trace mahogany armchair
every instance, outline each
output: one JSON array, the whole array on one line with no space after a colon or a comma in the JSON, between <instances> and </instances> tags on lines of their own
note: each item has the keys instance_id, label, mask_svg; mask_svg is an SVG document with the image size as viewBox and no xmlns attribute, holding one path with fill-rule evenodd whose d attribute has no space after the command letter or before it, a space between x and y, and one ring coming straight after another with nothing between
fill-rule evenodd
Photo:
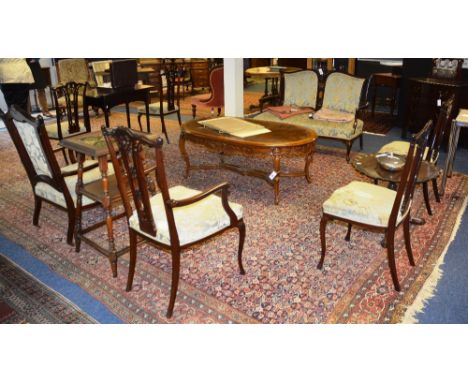
<instances>
[{"instance_id":1,"label":"mahogany armchair","mask_svg":"<svg viewBox=\"0 0 468 382\"><path fill-rule=\"evenodd\" d=\"M151 139L147 134L122 127L102 129L109 149L128 222L130 241L130 263L126 290L131 291L134 276L137 254L137 238L145 239L159 248L170 251L172 258L172 279L169 305L167 311L167 318L172 317L179 281L181 250L219 234L230 228L238 228L240 236L237 259L240 273L245 274L242 262L242 253L245 235L242 206L236 203L228 202L228 183L222 183L202 192L179 185L169 188L166 176L162 148L163 142L161 138ZM145 168L145 160L144 149L153 150L156 163L155 170L155 178L160 192L152 195L153 182L149 182ZM221 197L214 195L220 193Z\"/></svg>"}]
</instances>

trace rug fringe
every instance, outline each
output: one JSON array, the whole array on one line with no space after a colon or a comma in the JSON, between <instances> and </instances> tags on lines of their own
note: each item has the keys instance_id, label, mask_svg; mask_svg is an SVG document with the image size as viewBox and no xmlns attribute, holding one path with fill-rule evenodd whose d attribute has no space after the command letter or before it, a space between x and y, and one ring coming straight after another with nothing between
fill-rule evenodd
<instances>
[{"instance_id":1,"label":"rug fringe","mask_svg":"<svg viewBox=\"0 0 468 382\"><path fill-rule=\"evenodd\" d=\"M415 324L419 322L416 318L416 315L423 312L429 301L434 296L437 289L437 285L443 274L441 267L443 265L446 254L450 245L455 238L460 226L462 218L466 208L468 200L468 196L466 196L458 215L450 238L438 260L431 274L426 281L412 304L407 309L401 323L404 324Z\"/></svg>"}]
</instances>

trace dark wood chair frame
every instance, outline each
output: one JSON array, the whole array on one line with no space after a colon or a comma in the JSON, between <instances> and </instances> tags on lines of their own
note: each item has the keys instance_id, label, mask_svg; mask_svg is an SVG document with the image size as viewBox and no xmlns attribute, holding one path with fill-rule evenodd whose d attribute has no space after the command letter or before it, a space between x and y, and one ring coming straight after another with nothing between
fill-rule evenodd
<instances>
[{"instance_id":1,"label":"dark wood chair frame","mask_svg":"<svg viewBox=\"0 0 468 382\"><path fill-rule=\"evenodd\" d=\"M180 89L181 83L178 79L179 74L179 70L175 62L168 63L162 63L161 68L163 68L163 73L160 72L159 85L159 102L160 104L159 113L155 113L150 111L149 115L159 116L162 124L162 131L164 134L168 143L170 143L165 124L165 116L176 113L180 127L181 126L180 101ZM138 121L140 129L142 131L141 118L144 114L142 112L138 112ZM165 112L163 108L163 102L166 100L168 106ZM166 79L166 85L164 88L162 79L163 75ZM164 89L166 89L165 96L164 95Z\"/></svg>"},{"instance_id":2,"label":"dark wood chair frame","mask_svg":"<svg viewBox=\"0 0 468 382\"><path fill-rule=\"evenodd\" d=\"M80 112L79 97L82 97L83 103L86 93L88 83L82 83L71 82L57 86L51 88L54 104L59 105L58 101L62 96L65 100L65 106L61 107L57 106L56 111L56 118L58 138L48 136L50 137L48 138L61 141L64 137L61 124L64 119L68 122L68 134L65 136L80 134L80 123L79 118ZM76 160L73 151L68 151L68 158L65 154L65 150L63 150L64 157L67 164L71 162L75 164ZM86 132L90 132L90 128L86 127Z\"/></svg>"},{"instance_id":3,"label":"dark wood chair frame","mask_svg":"<svg viewBox=\"0 0 468 382\"><path fill-rule=\"evenodd\" d=\"M451 97L448 101L443 104L441 108L428 143L428 152L424 159L436 165L439 155L440 148L446 133L450 126L450 116L452 112L454 97ZM428 214L433 216L433 213L430 204L428 182L422 183L424 200ZM429 181L431 181L434 194L436 200L439 204L441 201L437 183L437 178L434 178Z\"/></svg>"},{"instance_id":4,"label":"dark wood chair frame","mask_svg":"<svg viewBox=\"0 0 468 382\"><path fill-rule=\"evenodd\" d=\"M35 203L33 218L33 225L37 226L39 222L39 217L43 201L53 205L58 208L67 212L68 216L67 243L71 246L73 239L76 217L76 208L67 186L64 180L65 177L77 174L77 170L66 172L62 172L55 156L55 151L64 151L63 147L53 151L44 124L43 118L40 116L36 119L26 113L18 107L13 105L7 114L0 113L1 118L5 124L22 162L32 187ZM37 174L27 151L18 132L13 120L32 125L37 132L39 139L41 145L51 173L52 177L42 174ZM49 185L59 192L63 194L66 204L66 208L41 197L34 193L35 186L39 182L43 182ZM98 204L90 204L83 208L87 209L95 207ZM88 170L97 167L97 163L85 168Z\"/></svg>"},{"instance_id":5,"label":"dark wood chair frame","mask_svg":"<svg viewBox=\"0 0 468 382\"><path fill-rule=\"evenodd\" d=\"M383 231L385 235L385 241L389 266L391 275L395 290L399 291L401 290L398 278L395 260L394 249L395 232L399 224L403 223L405 245L409 261L413 267L415 264L411 247L410 236L411 202L416 184L417 176L432 125L432 121L428 121L422 130L416 135L411 143L406 162L402 172L401 180L399 184L387 227L376 226L357 222L323 212L320 224L321 252L321 257L317 266L318 270L322 268L324 262L326 250L326 237L325 232L328 221L333 220L339 220L348 224L348 228L345 240L349 242L350 238L352 224L359 225L364 227ZM399 223L397 221L399 213L404 216L403 220Z\"/></svg>"},{"instance_id":6,"label":"dark wood chair frame","mask_svg":"<svg viewBox=\"0 0 468 382\"><path fill-rule=\"evenodd\" d=\"M130 246L130 263L126 290L131 291L134 276L137 252L137 239L139 238L159 248L171 252L172 260L172 279L169 306L167 312L167 318L172 317L178 287L180 268L180 256L181 250L213 237L231 228L238 228L240 236L238 251L238 264L241 274L245 274L242 262L242 253L245 237L245 227L243 219L238 219L228 203L229 183L222 183L192 197L180 200L175 200L170 198L164 165L162 148L163 142L161 138L152 139L143 133L123 127L111 128L102 128L108 146L128 221L133 212L128 192L129 187L138 218L140 229L155 238L157 230L152 213L150 199L151 188L145 170L144 149L154 150L156 164L155 169L155 178L164 203L171 244L167 245L147 237L129 226ZM230 220L230 225L210 236L185 245L180 245L179 238L174 217L174 209L195 203L215 193L221 193L223 207Z\"/></svg>"}]
</instances>

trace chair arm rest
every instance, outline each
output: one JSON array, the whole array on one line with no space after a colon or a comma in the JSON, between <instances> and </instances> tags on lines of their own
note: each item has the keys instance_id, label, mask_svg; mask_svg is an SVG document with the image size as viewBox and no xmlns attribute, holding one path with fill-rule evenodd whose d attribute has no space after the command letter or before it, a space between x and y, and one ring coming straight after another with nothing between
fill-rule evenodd
<instances>
[{"instance_id":1,"label":"chair arm rest","mask_svg":"<svg viewBox=\"0 0 468 382\"><path fill-rule=\"evenodd\" d=\"M229 184L226 182L217 185L205 191L193 196L189 198L178 200L171 199L166 202L167 205L172 208L182 207L199 201L207 197L212 194L220 191L221 189L223 192L223 199L226 198L227 200L227 192L229 188Z\"/></svg>"},{"instance_id":2,"label":"chair arm rest","mask_svg":"<svg viewBox=\"0 0 468 382\"><path fill-rule=\"evenodd\" d=\"M230 206L228 201L229 185L226 181L222 183L217 185L208 190L201 193L192 197L180 200L172 200L172 199L167 202L168 206L172 208L176 207L180 207L194 203L212 194L217 192L222 191L221 200L222 198L222 205L225 212L229 217L231 227L232 226L236 226L239 220L235 213Z\"/></svg>"}]
</instances>

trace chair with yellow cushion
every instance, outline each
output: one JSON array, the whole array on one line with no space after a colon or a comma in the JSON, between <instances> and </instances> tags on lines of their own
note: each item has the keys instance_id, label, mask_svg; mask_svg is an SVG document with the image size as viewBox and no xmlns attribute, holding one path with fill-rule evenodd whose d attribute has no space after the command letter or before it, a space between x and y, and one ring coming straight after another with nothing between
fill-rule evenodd
<instances>
[{"instance_id":1,"label":"chair with yellow cushion","mask_svg":"<svg viewBox=\"0 0 468 382\"><path fill-rule=\"evenodd\" d=\"M0 117L4 122L14 143L31 184L34 196L35 204L33 219L33 224L38 225L42 202L47 202L67 212L68 218L67 243L71 245L75 226L76 196L75 188L77 179L77 164L60 167L56 159L47 134L42 117L35 119L27 114L16 106L13 106L7 114L0 113ZM87 160L84 164L85 171L83 178L85 184L101 178L97 162L93 160ZM87 209L97 205L91 200L83 196L83 204Z\"/></svg>"},{"instance_id":2,"label":"chair with yellow cushion","mask_svg":"<svg viewBox=\"0 0 468 382\"><path fill-rule=\"evenodd\" d=\"M442 105L436 122L432 130L426 147L425 147L423 159L436 165L439 155L439 151L443 141L446 132L449 127L449 121L453 106L453 97ZM406 141L393 141L379 148L379 153L386 152L391 152L405 156L408 152L410 143ZM437 176L423 183L423 192L426 208L429 215L432 215L432 210L430 204L428 185L429 181L431 182L436 201L440 204L440 196L438 191Z\"/></svg>"},{"instance_id":3,"label":"chair with yellow cushion","mask_svg":"<svg viewBox=\"0 0 468 382\"><path fill-rule=\"evenodd\" d=\"M329 220L339 220L348 224L348 230L345 240L350 241L352 224L379 230L384 232L389 266L393 283L396 290L400 291L394 253L395 232L399 226L403 225L405 245L410 264L415 266L412 252L410 238L410 210L416 181L423 155L423 149L426 145L433 121L428 121L425 126L411 142L397 191L380 186L358 181L354 181L334 191L332 195L323 203L323 210L320 224L321 256L318 266L318 270L322 268L324 262L326 249L326 226Z\"/></svg>"},{"instance_id":4,"label":"chair with yellow cushion","mask_svg":"<svg viewBox=\"0 0 468 382\"><path fill-rule=\"evenodd\" d=\"M127 217L130 237L130 261L127 285L127 291L131 291L136 263L137 237L144 239L158 247L170 251L172 258L172 282L167 317L172 317L179 281L181 250L187 248L232 228L238 228L240 235L237 259L240 273L245 274L242 263L242 253L245 236L242 205L228 201L228 183L222 183L203 192L181 186L176 186L169 188L165 172L162 148L163 142L161 138L148 137L147 134L123 127L113 129L105 128L103 130L114 166L120 192ZM152 194L145 170L145 149L156 159L155 176L160 193ZM131 197L135 209L132 209ZM221 194L220 198L214 194Z\"/></svg>"}]
</instances>

